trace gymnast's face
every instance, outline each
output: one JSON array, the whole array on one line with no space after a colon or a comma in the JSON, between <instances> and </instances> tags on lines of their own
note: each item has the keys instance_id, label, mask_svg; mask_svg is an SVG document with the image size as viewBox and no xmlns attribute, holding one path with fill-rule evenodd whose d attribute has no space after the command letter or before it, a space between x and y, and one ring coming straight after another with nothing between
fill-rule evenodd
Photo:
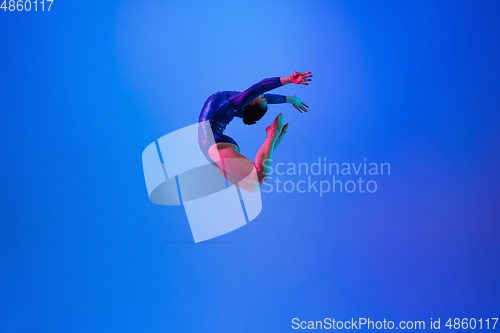
<instances>
[{"instance_id":1,"label":"gymnast's face","mask_svg":"<svg viewBox=\"0 0 500 333\"><path fill-rule=\"evenodd\" d=\"M259 120L264 116L268 109L267 105L267 101L265 100L264 95L260 95L260 96L253 100L250 104L245 107L245 111L243 117L244 123L248 125L253 124Z\"/></svg>"},{"instance_id":2,"label":"gymnast's face","mask_svg":"<svg viewBox=\"0 0 500 333\"><path fill-rule=\"evenodd\" d=\"M267 109L267 102L265 98L264 99L264 94L261 94L260 96L253 100L255 103L266 109Z\"/></svg>"}]
</instances>

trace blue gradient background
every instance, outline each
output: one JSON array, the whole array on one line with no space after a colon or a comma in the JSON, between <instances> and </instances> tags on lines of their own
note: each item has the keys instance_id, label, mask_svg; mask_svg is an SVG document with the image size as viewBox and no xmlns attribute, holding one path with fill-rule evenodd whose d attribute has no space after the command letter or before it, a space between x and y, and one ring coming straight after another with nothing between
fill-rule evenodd
<instances>
[{"instance_id":1,"label":"blue gradient background","mask_svg":"<svg viewBox=\"0 0 500 333\"><path fill-rule=\"evenodd\" d=\"M374 320L426 320L441 318L441 330L447 317L476 318L500 317L500 207L499 203L500 125L500 3L496 1L256 1L215 3L143 1L55 1L50 12L0 12L1 197L0 216L0 332L289 332L292 318L304 320L367 318ZM301 97L310 107L310 112L302 115L289 105L270 106L268 115L253 127L236 120L227 129L248 156L253 156L265 137L264 129L280 111L290 124L288 135L275 153L275 162L316 162L320 157L337 163L390 162L392 175L375 177L379 189L373 194L264 193L262 214L247 226L213 240L194 245L183 207L153 205L148 199L140 156L147 145L167 133L194 123L207 96L219 90L242 90L265 77L290 75L294 70L314 72L312 85L280 87L275 93Z\"/></svg>"}]
</instances>

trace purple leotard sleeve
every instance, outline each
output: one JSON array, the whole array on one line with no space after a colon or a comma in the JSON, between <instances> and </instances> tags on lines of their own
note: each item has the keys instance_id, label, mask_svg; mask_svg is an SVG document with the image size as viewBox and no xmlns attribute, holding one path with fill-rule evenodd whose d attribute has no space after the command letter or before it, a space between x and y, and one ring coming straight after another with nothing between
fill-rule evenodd
<instances>
[{"instance_id":1,"label":"purple leotard sleeve","mask_svg":"<svg viewBox=\"0 0 500 333\"><path fill-rule=\"evenodd\" d=\"M266 92L282 86L281 82L279 77L265 79L253 85L246 90L240 93L234 95L229 98L229 103L235 111L244 107L260 95Z\"/></svg>"},{"instance_id":2,"label":"purple leotard sleeve","mask_svg":"<svg viewBox=\"0 0 500 333\"><path fill-rule=\"evenodd\" d=\"M264 94L264 97L268 103L269 104L275 104L286 103L286 96L279 95L273 94Z\"/></svg>"}]
</instances>

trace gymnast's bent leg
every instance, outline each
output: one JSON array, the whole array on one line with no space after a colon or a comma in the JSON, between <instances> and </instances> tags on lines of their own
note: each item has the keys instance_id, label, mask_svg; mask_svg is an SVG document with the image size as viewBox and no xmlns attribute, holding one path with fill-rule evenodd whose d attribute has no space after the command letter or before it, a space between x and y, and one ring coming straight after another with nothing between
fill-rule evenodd
<instances>
[{"instance_id":1,"label":"gymnast's bent leg","mask_svg":"<svg viewBox=\"0 0 500 333\"><path fill-rule=\"evenodd\" d=\"M266 130L268 137L264 142L256 155L254 162L240 154L238 146L231 143L223 142L217 143L211 146L208 151L209 155L217 164L220 168L219 171L229 182L250 193L257 191L267 178L269 174L270 166L274 151L281 141L286 133L289 124L283 126L284 120L281 113Z\"/></svg>"}]
</instances>

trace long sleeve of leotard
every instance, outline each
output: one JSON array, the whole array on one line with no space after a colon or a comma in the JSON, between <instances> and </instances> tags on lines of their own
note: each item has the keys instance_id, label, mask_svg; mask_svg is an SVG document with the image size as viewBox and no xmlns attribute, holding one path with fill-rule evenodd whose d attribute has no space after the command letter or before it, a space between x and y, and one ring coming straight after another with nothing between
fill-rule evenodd
<instances>
[{"instance_id":1,"label":"long sleeve of leotard","mask_svg":"<svg viewBox=\"0 0 500 333\"><path fill-rule=\"evenodd\" d=\"M232 107L236 110L243 108L260 95L266 92L282 86L281 82L279 77L265 79L253 85L246 90L240 93L234 95L229 98L229 101Z\"/></svg>"},{"instance_id":2,"label":"long sleeve of leotard","mask_svg":"<svg viewBox=\"0 0 500 333\"><path fill-rule=\"evenodd\" d=\"M286 96L279 95L275 94L264 94L264 97L268 103L269 104L275 104L286 103Z\"/></svg>"}]
</instances>

